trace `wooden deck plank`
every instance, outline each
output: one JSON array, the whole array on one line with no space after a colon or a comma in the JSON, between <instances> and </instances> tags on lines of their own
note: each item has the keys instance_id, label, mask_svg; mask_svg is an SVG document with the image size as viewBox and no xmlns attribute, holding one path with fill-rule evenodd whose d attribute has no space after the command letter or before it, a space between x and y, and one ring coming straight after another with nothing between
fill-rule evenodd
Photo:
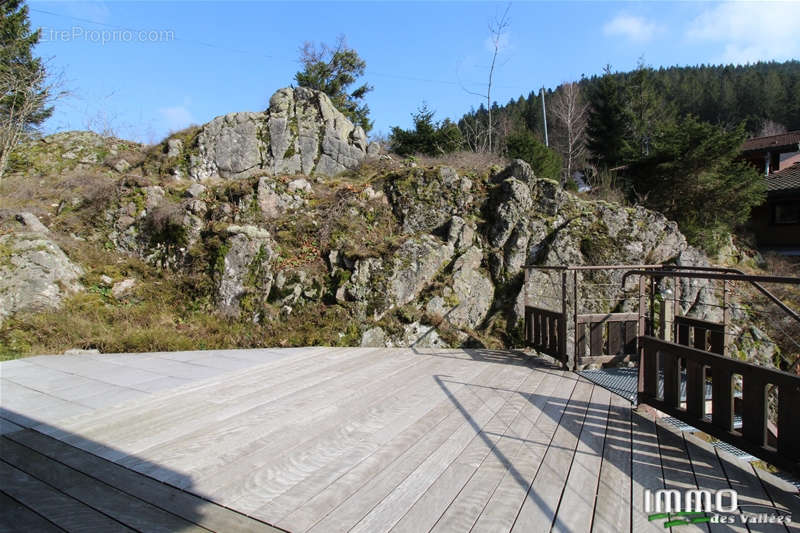
<instances>
[{"instance_id":1,"label":"wooden deck plank","mask_svg":"<svg viewBox=\"0 0 800 533\"><path fill-rule=\"evenodd\" d=\"M526 437L523 448L515 461L515 469L506 473L492 495L472 529L477 532L505 532L511 530L520 510L528 498L537 498L535 494L530 494L529 490L545 456L578 380L573 374L557 371L550 371L559 378L551 395L541 398L537 398L533 400L540 403L542 414Z\"/></svg>"},{"instance_id":2,"label":"wooden deck plank","mask_svg":"<svg viewBox=\"0 0 800 533\"><path fill-rule=\"evenodd\" d=\"M173 531L200 532L206 529L195 526L190 522L164 511L157 507L129 495L111 486L29 449L11 440L2 438L0 444L2 451L2 459L16 468L58 490L80 502L136 530L167 533Z\"/></svg>"},{"instance_id":3,"label":"wooden deck plank","mask_svg":"<svg viewBox=\"0 0 800 533\"><path fill-rule=\"evenodd\" d=\"M529 434L542 414L542 408L561 378L557 375L535 372L536 378L518 391L518 399L522 401L522 405L516 418L497 442L495 450L487 456L435 525L432 531L469 531L482 513L497 487L507 472L514 474L518 466L516 462Z\"/></svg>"},{"instance_id":4,"label":"wooden deck plank","mask_svg":"<svg viewBox=\"0 0 800 533\"><path fill-rule=\"evenodd\" d=\"M581 427L585 418L593 387L590 382L580 379L576 385L539 469L515 521L511 531L541 531L550 529L554 520L558 506L576 450Z\"/></svg>"},{"instance_id":5,"label":"wooden deck plank","mask_svg":"<svg viewBox=\"0 0 800 533\"><path fill-rule=\"evenodd\" d=\"M392 388L404 375L410 378L418 372L417 368L431 359L408 352L402 357L380 359L374 363L357 365L325 382L308 385L302 382L295 391L281 397L281 402L264 402L265 391L259 389L253 398L257 405L242 413L241 402L237 402L239 412L222 420L201 424L195 419L172 428L173 439L165 440L162 432L158 446L143 449L139 448L119 462L142 472L153 475L166 482L180 484L183 473L190 474L194 480L210 480L210 485L203 485L203 492L213 494L215 487L228 485L240 475L250 476L255 468L263 465L250 462L254 453L263 452L265 447L280 450L324 424L347 423L343 416L352 405L362 406L369 405L370 398L376 402L392 393ZM158 464L168 464L173 472L163 477L152 466ZM284 443L281 448L275 441Z\"/></svg>"},{"instance_id":6,"label":"wooden deck plank","mask_svg":"<svg viewBox=\"0 0 800 533\"><path fill-rule=\"evenodd\" d=\"M731 489L713 446L688 433L684 433L684 441L688 456L691 462L698 488L708 490L715 494L717 490ZM715 532L748 532L747 528L740 520L740 516L736 516L737 522L732 524L724 523L712 523L708 524L710 531Z\"/></svg>"},{"instance_id":7,"label":"wooden deck plank","mask_svg":"<svg viewBox=\"0 0 800 533\"><path fill-rule=\"evenodd\" d=\"M675 489L681 491L696 489L697 485L689 458L686 451L684 440L681 434L672 428L667 427L664 423L660 421L656 423L666 489ZM681 531L708 531L708 526L704 524L689 524L680 526Z\"/></svg>"},{"instance_id":8,"label":"wooden deck plank","mask_svg":"<svg viewBox=\"0 0 800 533\"><path fill-rule=\"evenodd\" d=\"M177 395L168 395L146 400L146 407L132 401L120 410L126 414L117 413L112 409L104 412L111 415L95 421L91 426L77 431L70 425L64 426L66 430L75 432L75 436L62 436L64 440L80 447L87 446L87 451L109 454L103 456L112 460L139 453L195 432L202 435L208 423L234 419L249 411L258 409L262 406L290 396L304 390L309 391L322 390L321 382L327 382L328 387L335 387L336 377L349 376L354 368L367 366L369 362L368 352L358 354L324 357L317 361L304 361L298 375L293 372L288 376L273 367L252 369L235 381L225 379L209 387L192 388ZM105 446L100 436L115 443L115 450Z\"/></svg>"},{"instance_id":9,"label":"wooden deck plank","mask_svg":"<svg viewBox=\"0 0 800 533\"><path fill-rule=\"evenodd\" d=\"M302 494L294 499L292 511L278 520L277 525L296 531L305 531L330 513L369 482L375 484L374 477L391 467L396 471L411 470L428 455L449 438L452 434L467 423L462 413L457 409L456 403L469 413L479 410L483 400L464 385L451 389L453 400L447 399L440 402L429 413L422 417L412 426L389 442L375 453L366 458L311 498L304 501L308 496L302 486L297 486L286 495L292 497L292 492ZM471 380L474 384L493 383L503 367L499 365L481 365L481 373ZM373 487L369 494L373 495L378 491Z\"/></svg>"},{"instance_id":10,"label":"wooden deck plank","mask_svg":"<svg viewBox=\"0 0 800 533\"><path fill-rule=\"evenodd\" d=\"M566 484L556 515L553 531L573 532L590 531L592 522L586 518L593 514L600 473L611 398L610 391L596 385L593 390L585 420L582 426L579 441Z\"/></svg>"},{"instance_id":11,"label":"wooden deck plank","mask_svg":"<svg viewBox=\"0 0 800 533\"><path fill-rule=\"evenodd\" d=\"M10 433L11 433L25 429L23 427L11 421L4 418L0 418L0 435L4 435Z\"/></svg>"},{"instance_id":12,"label":"wooden deck plank","mask_svg":"<svg viewBox=\"0 0 800 533\"><path fill-rule=\"evenodd\" d=\"M632 412L628 402L571 374L497 350L315 348L291 350L187 352L172 354L49 357L39 362L0 363L3 391L0 427L5 472L0 501L17 523L74 529L79 522L58 509L67 507L91 519L144 530L204 528L219 531L255 530L276 531L266 521L292 531L551 531L662 531L660 522L649 522L643 508L644 491L665 488L736 489L742 506L769 505L800 515L796 491L767 473L758 472L718 450ZM786 531L777 525L757 524L750 531ZM109 377L110 367L133 377ZM59 520L53 525L46 521L48 511ZM101 487L112 495L100 503ZM726 530L747 531L738 524Z\"/></svg>"},{"instance_id":13,"label":"wooden deck plank","mask_svg":"<svg viewBox=\"0 0 800 533\"><path fill-rule=\"evenodd\" d=\"M31 420L46 423L56 423L68 417L94 412L91 408L22 386L3 378L0 382L0 397L3 401L0 405L4 412L4 417L18 424L26 427L32 424Z\"/></svg>"},{"instance_id":14,"label":"wooden deck plank","mask_svg":"<svg viewBox=\"0 0 800 533\"><path fill-rule=\"evenodd\" d=\"M540 385L544 376L532 371L515 391L510 395L505 405L461 453L415 503L392 529L396 533L436 529L442 531L467 531L481 511L486 500L491 495L493 478L501 479L503 465L508 464L508 453L515 450L504 444L519 445L521 440L508 438L514 435L515 427L530 411L531 402L527 401L528 396L534 394ZM498 468L491 468L494 463Z\"/></svg>"},{"instance_id":15,"label":"wooden deck plank","mask_svg":"<svg viewBox=\"0 0 800 533\"><path fill-rule=\"evenodd\" d=\"M484 395L484 402L496 401L498 407L489 419L481 422L473 418L470 413L463 413L468 420L467 430L458 433L452 437L397 486L377 505L368 513L350 530L354 532L389 531L448 469L450 465L464 454L480 456L486 443L481 438L484 427L498 428L502 426L504 418L510 418L513 407L508 406L508 401L516 389L530 374L530 368L519 367L517 374L501 387L482 387L476 393ZM498 426L492 422L499 422Z\"/></svg>"},{"instance_id":16,"label":"wooden deck plank","mask_svg":"<svg viewBox=\"0 0 800 533\"><path fill-rule=\"evenodd\" d=\"M416 420L433 404L446 398L444 393L431 385L437 375L445 369L457 379L470 380L481 369L477 366L462 362L460 367L441 359L420 357L418 362L398 373L378 377L357 395L337 403L335 412L321 420L314 417L293 423L278 435L268 435L247 446L251 451L224 466L224 473L210 473L205 476L193 475L196 489L212 494L225 493L224 501L256 516L281 516L292 509L276 509L270 502L295 484L303 482L318 470L333 462L346 470L365 455L373 451L392 436L393 432ZM323 478L319 491L330 483ZM307 488L313 492L315 486L311 483ZM401 384L396 387L388 384Z\"/></svg>"},{"instance_id":17,"label":"wooden deck plank","mask_svg":"<svg viewBox=\"0 0 800 533\"><path fill-rule=\"evenodd\" d=\"M3 481L2 491L6 494L27 507L35 510L39 514L59 527L71 531L90 531L129 532L133 530L96 511L3 461L0 461L0 477Z\"/></svg>"},{"instance_id":18,"label":"wooden deck plank","mask_svg":"<svg viewBox=\"0 0 800 533\"><path fill-rule=\"evenodd\" d=\"M169 394L177 401L190 396L205 392L208 398L218 398L223 401L232 399L231 391L248 385L259 379L263 379L268 383L277 378L291 379L299 369L313 365L315 356L324 352L329 355L323 359L334 359L342 350L318 347L290 358L283 358L272 360L254 367L225 374L223 380L205 380L195 381L182 379L183 383L177 383L178 378L160 376L154 380L138 383L132 387L138 390L148 391L168 389ZM101 427L111 428L123 418L134 424L136 415L163 402L163 394L155 394L147 397L129 402L125 405L72 418L65 424L65 430L54 428L41 429L54 437L68 439L74 434L81 433L88 435L92 428ZM275 373L269 376L271 369Z\"/></svg>"},{"instance_id":19,"label":"wooden deck plank","mask_svg":"<svg viewBox=\"0 0 800 533\"><path fill-rule=\"evenodd\" d=\"M751 465L751 467L760 480L765 491L769 496L772 501L774 506L793 517L793 521L789 528L792 531L800 531L800 498L796 487L764 470Z\"/></svg>"},{"instance_id":20,"label":"wooden deck plank","mask_svg":"<svg viewBox=\"0 0 800 533\"><path fill-rule=\"evenodd\" d=\"M29 508L14 500L0 490L0 531L7 533L29 533L33 532L42 533L48 533L65 531L42 517Z\"/></svg>"},{"instance_id":21,"label":"wooden deck plank","mask_svg":"<svg viewBox=\"0 0 800 533\"><path fill-rule=\"evenodd\" d=\"M597 495L591 531L607 532L631 531L631 484L632 430L631 425L632 407L630 401L614 393L611 398L606 436Z\"/></svg>"},{"instance_id":22,"label":"wooden deck plank","mask_svg":"<svg viewBox=\"0 0 800 533\"><path fill-rule=\"evenodd\" d=\"M423 491L435 478L438 471L442 471L449 463L469 442L476 433L476 427L480 428L492 418L505 402L504 396L493 392L488 392L486 387L515 385L524 379L524 374L517 368L502 367L500 371L484 381L475 384L486 386L467 389L478 401L475 408L469 412L469 421L460 409L457 417L458 425L452 433L435 432L426 436L387 467L372 478L311 528L310 531L323 532L345 530L352 527L378 506L382 504L397 487L405 483L407 487L413 484L421 486Z\"/></svg>"},{"instance_id":23,"label":"wooden deck plank","mask_svg":"<svg viewBox=\"0 0 800 533\"><path fill-rule=\"evenodd\" d=\"M730 487L737 492L738 497L739 509L742 513L750 513L771 512L773 502L765 491L759 479L748 462L742 460L718 448L715 450ZM759 524L757 531L772 533L785 533L786 529L778 524Z\"/></svg>"},{"instance_id":24,"label":"wooden deck plank","mask_svg":"<svg viewBox=\"0 0 800 533\"><path fill-rule=\"evenodd\" d=\"M28 430L11 435L10 439L69 467L80 471L139 499L159 507L175 515L194 522L213 531L258 531L266 533L276 533L278 530L268 525L226 508L214 504L209 501L167 485L57 440L32 430Z\"/></svg>"},{"instance_id":25,"label":"wooden deck plank","mask_svg":"<svg viewBox=\"0 0 800 533\"><path fill-rule=\"evenodd\" d=\"M632 463L631 467L632 497L632 524L631 531L636 533L643 532L656 533L664 530L660 523L647 520L648 514L644 509L645 489L652 493L665 487L656 427L652 415L637 411L632 411Z\"/></svg>"}]
</instances>

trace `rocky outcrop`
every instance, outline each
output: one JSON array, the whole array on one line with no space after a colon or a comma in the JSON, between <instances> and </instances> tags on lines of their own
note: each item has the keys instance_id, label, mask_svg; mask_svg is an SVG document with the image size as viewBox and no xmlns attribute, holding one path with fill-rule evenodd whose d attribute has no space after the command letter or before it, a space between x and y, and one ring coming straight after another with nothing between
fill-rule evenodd
<instances>
[{"instance_id":1,"label":"rocky outcrop","mask_svg":"<svg viewBox=\"0 0 800 533\"><path fill-rule=\"evenodd\" d=\"M276 256L276 245L267 231L253 226L229 226L227 230L229 234L223 259L217 291L218 309L227 316L238 317L244 312L248 312L250 319L258 320L259 312L269 295L273 281L272 263Z\"/></svg>"},{"instance_id":2,"label":"rocky outcrop","mask_svg":"<svg viewBox=\"0 0 800 533\"><path fill-rule=\"evenodd\" d=\"M200 130L189 158L189 174L193 180L202 181L214 177L229 179L241 179L260 174L315 174L332 176L349 169L355 169L367 155L368 144L366 135L362 128L354 125L334 107L328 96L321 92L303 88L284 88L273 94L267 111L233 113L215 118ZM173 145L169 150L178 150Z\"/></svg>"},{"instance_id":3,"label":"rocky outcrop","mask_svg":"<svg viewBox=\"0 0 800 533\"><path fill-rule=\"evenodd\" d=\"M43 232L24 232L0 236L0 323L10 315L23 311L39 311L57 309L66 295L83 290L79 280L84 271L66 256L59 246Z\"/></svg>"},{"instance_id":4,"label":"rocky outcrop","mask_svg":"<svg viewBox=\"0 0 800 533\"><path fill-rule=\"evenodd\" d=\"M375 258L367 258L356 261L352 273L344 287L348 299L366 303L376 319L393 307L405 305L415 300L423 290L450 261L454 252L453 243L443 242L431 235L422 235L407 240L395 251L392 257L387 259Z\"/></svg>"},{"instance_id":5,"label":"rocky outcrop","mask_svg":"<svg viewBox=\"0 0 800 533\"><path fill-rule=\"evenodd\" d=\"M466 177L460 177L453 168L444 166L432 169L417 168L407 172L393 174L387 177L386 193L396 217L401 223L403 232L408 234L424 231L429 232L447 223L455 214L463 218L473 211L472 180Z\"/></svg>"},{"instance_id":6,"label":"rocky outcrop","mask_svg":"<svg viewBox=\"0 0 800 533\"><path fill-rule=\"evenodd\" d=\"M492 305L494 298L494 287L490 279L482 273L480 268L484 253L478 248L473 246L454 261L453 268L452 287L445 287L443 295L432 298L427 304L426 309L429 313L440 316L458 328L474 329L485 319Z\"/></svg>"}]
</instances>

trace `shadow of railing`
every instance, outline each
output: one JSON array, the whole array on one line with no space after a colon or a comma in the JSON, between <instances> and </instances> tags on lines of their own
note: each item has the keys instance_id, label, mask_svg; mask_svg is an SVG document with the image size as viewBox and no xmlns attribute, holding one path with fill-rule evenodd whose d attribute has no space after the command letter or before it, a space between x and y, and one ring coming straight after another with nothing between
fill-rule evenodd
<instances>
[{"instance_id":1,"label":"shadow of railing","mask_svg":"<svg viewBox=\"0 0 800 533\"><path fill-rule=\"evenodd\" d=\"M589 400L576 400L571 397L565 399L529 392L452 380L449 376L435 375L434 379L437 384L498 461L506 467L507 473L525 492L525 500L519 502L520 510L527 499L539 507L544 515L551 517L554 524L559 508L553 508L534 488L534 482L550 450L567 450L573 454L584 454L602 457L614 467L624 472L630 472L631 450L631 427L611 417L610 404L598 407ZM537 420L530 419L532 430L527 436L511 436L508 429L502 434L484 430L484 426L476 421L471 413L450 389L451 385L465 386L467 390L478 388L493 390L499 393L521 395L527 402L537 405ZM535 472L523 473L517 463L523 452L517 451L515 457L507 457L498 446L499 438L518 440L525 446L537 445L545 448ZM545 434L542 439L536 440L534 431L540 416L549 416L555 428L551 434ZM574 438L574 446L566 448L552 442L559 428L567 428ZM559 373L555 366L528 357L517 363L537 367L537 371ZM517 423L520 416L526 416L524 407L513 414L507 428ZM645 445L641 451L651 456L658 457L658 447ZM479 361L488 359L482 350L476 350L474 355ZM589 444L589 450L578 450L580 441ZM606 447L618 448L622 453L607 453ZM506 353L509 359L520 359L519 355ZM563 477L565 487L569 472L564 472ZM587 486L586 490L594 494L595 489ZM581 440L583 432L591 433ZM598 491L600 481L598 472Z\"/></svg>"}]
</instances>

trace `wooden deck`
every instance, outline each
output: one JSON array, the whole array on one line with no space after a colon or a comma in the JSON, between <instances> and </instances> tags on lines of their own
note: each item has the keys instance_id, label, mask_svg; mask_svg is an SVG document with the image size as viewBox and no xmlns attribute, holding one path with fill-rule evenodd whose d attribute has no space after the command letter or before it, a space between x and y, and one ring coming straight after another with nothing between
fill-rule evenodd
<instances>
[{"instance_id":1,"label":"wooden deck","mask_svg":"<svg viewBox=\"0 0 800 533\"><path fill-rule=\"evenodd\" d=\"M538 359L491 350L433 350L348 348L308 348L167 354L39 357L0 364L0 414L4 436L0 438L0 530L275 531L270 525L293 532L468 531L664 531L660 522L649 522L643 509L644 489L678 488L736 489L742 511L773 512L772 506L794 515L793 531L800 520L800 500L794 487L692 437L677 432L633 410L628 400ZM709 530L749 531L739 524L687 525L678 531ZM750 531L787 531L781 524L750 525Z\"/></svg>"}]
</instances>

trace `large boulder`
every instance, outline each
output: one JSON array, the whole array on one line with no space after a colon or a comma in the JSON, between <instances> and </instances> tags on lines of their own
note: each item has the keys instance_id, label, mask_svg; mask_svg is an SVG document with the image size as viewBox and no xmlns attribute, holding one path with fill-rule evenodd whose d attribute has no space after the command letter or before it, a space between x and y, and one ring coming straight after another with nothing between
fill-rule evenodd
<instances>
[{"instance_id":1,"label":"large boulder","mask_svg":"<svg viewBox=\"0 0 800 533\"><path fill-rule=\"evenodd\" d=\"M443 295L432 298L427 304L426 309L431 314L439 315L452 324L460 328L474 329L484 320L492 305L494 294L494 287L490 279L480 271L483 254L479 248L472 246L453 262L453 272L452 287L445 287Z\"/></svg>"},{"instance_id":2,"label":"large boulder","mask_svg":"<svg viewBox=\"0 0 800 533\"><path fill-rule=\"evenodd\" d=\"M330 176L358 167L367 155L367 137L362 128L354 125L334 107L328 96L321 92L301 87L280 89L271 97L268 111L233 113L216 118L201 128L190 156L189 175L200 182L213 177L228 179L243 179L258 174L317 174Z\"/></svg>"},{"instance_id":3,"label":"large boulder","mask_svg":"<svg viewBox=\"0 0 800 533\"><path fill-rule=\"evenodd\" d=\"M368 304L368 309L375 318L382 316L387 310L413 302L423 290L452 259L454 252L454 245L450 242L443 242L429 234L407 239L396 251L391 258L366 258L355 261L352 273L344 286L345 293L349 300L359 301Z\"/></svg>"},{"instance_id":4,"label":"large boulder","mask_svg":"<svg viewBox=\"0 0 800 533\"><path fill-rule=\"evenodd\" d=\"M266 230L252 226L229 226L226 250L221 267L217 296L218 308L224 315L238 317L244 312L248 313L250 318L255 320L259 318L258 311L267 300L273 283L272 263L277 256L275 243Z\"/></svg>"},{"instance_id":5,"label":"large boulder","mask_svg":"<svg viewBox=\"0 0 800 533\"><path fill-rule=\"evenodd\" d=\"M69 259L55 242L42 232L25 232L5 235L0 238L0 323L6 318L20 311L40 311L57 309L66 295L83 290L79 280L84 271Z\"/></svg>"}]
</instances>

